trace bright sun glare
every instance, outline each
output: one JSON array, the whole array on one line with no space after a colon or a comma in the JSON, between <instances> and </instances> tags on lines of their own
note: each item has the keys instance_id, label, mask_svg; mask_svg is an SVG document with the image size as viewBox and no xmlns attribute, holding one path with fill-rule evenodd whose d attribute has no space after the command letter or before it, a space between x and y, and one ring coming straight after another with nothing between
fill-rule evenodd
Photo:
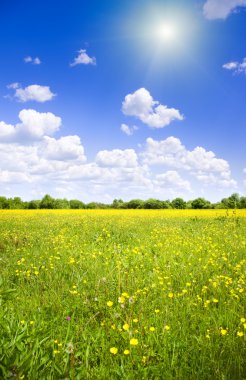
<instances>
[{"instance_id":1,"label":"bright sun glare","mask_svg":"<svg viewBox=\"0 0 246 380\"><path fill-rule=\"evenodd\" d=\"M173 41L176 37L177 33L177 29L175 26L175 25L169 23L165 23L161 25L159 25L156 29L156 37L161 41L166 41L164 42Z\"/></svg>"}]
</instances>

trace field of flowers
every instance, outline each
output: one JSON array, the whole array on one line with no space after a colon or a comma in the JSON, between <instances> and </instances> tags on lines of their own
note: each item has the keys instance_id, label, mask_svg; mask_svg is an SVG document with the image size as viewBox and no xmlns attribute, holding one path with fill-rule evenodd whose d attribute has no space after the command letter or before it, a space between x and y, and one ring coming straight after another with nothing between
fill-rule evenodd
<instances>
[{"instance_id":1,"label":"field of flowers","mask_svg":"<svg viewBox=\"0 0 246 380\"><path fill-rule=\"evenodd\" d=\"M70 211L0 211L0 379L109 379L218 380L246 380L245 355L245 338L246 318L245 313L246 211L207 210L203 211L187 210L170 210L150 211L144 210Z\"/></svg>"}]
</instances>

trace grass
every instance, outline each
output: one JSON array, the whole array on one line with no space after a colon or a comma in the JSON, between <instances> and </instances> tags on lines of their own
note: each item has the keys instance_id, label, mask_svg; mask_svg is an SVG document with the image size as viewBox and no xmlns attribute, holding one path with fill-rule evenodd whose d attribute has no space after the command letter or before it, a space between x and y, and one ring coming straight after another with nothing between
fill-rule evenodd
<instances>
[{"instance_id":1,"label":"grass","mask_svg":"<svg viewBox=\"0 0 246 380\"><path fill-rule=\"evenodd\" d=\"M0 211L0 268L1 272L0 293L0 379L122 379L239 380L246 379L245 356L245 289L246 211L207 210L203 211L186 210L182 211L173 210L151 211L144 210L128 211L39 211Z\"/></svg>"}]
</instances>

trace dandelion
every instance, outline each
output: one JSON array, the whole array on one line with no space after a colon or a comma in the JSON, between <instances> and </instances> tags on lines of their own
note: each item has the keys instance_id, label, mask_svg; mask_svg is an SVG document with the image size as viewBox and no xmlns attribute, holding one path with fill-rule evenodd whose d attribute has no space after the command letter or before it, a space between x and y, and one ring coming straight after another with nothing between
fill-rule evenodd
<instances>
[{"instance_id":1,"label":"dandelion","mask_svg":"<svg viewBox=\"0 0 246 380\"><path fill-rule=\"evenodd\" d=\"M135 317L133 320L134 323L137 323L138 321L137 317L136 319Z\"/></svg>"},{"instance_id":2,"label":"dandelion","mask_svg":"<svg viewBox=\"0 0 246 380\"><path fill-rule=\"evenodd\" d=\"M173 298L174 296L174 295L171 291L168 295L169 298Z\"/></svg>"},{"instance_id":3,"label":"dandelion","mask_svg":"<svg viewBox=\"0 0 246 380\"><path fill-rule=\"evenodd\" d=\"M129 298L129 294L127 292L123 292L122 295L123 297L128 298Z\"/></svg>"},{"instance_id":4,"label":"dandelion","mask_svg":"<svg viewBox=\"0 0 246 380\"><path fill-rule=\"evenodd\" d=\"M238 331L237 334L238 337L243 337L244 335L245 334L241 331Z\"/></svg>"},{"instance_id":5,"label":"dandelion","mask_svg":"<svg viewBox=\"0 0 246 380\"><path fill-rule=\"evenodd\" d=\"M129 324L125 323L123 326L123 328L125 331L129 330L129 326L130 328Z\"/></svg>"},{"instance_id":6,"label":"dandelion","mask_svg":"<svg viewBox=\"0 0 246 380\"><path fill-rule=\"evenodd\" d=\"M155 331L155 327L152 326L148 329L152 332Z\"/></svg>"},{"instance_id":7,"label":"dandelion","mask_svg":"<svg viewBox=\"0 0 246 380\"><path fill-rule=\"evenodd\" d=\"M138 339L134 338L133 337L130 341L130 345L135 346L139 345L138 344Z\"/></svg>"},{"instance_id":8,"label":"dandelion","mask_svg":"<svg viewBox=\"0 0 246 380\"><path fill-rule=\"evenodd\" d=\"M118 301L120 304L124 304L125 302L125 297L124 296L120 296L119 298L118 296Z\"/></svg>"},{"instance_id":9,"label":"dandelion","mask_svg":"<svg viewBox=\"0 0 246 380\"><path fill-rule=\"evenodd\" d=\"M242 323L246 322L246 319L245 318L241 318L240 320Z\"/></svg>"},{"instance_id":10,"label":"dandelion","mask_svg":"<svg viewBox=\"0 0 246 380\"><path fill-rule=\"evenodd\" d=\"M165 325L164 328L167 332L168 331L170 330L170 326L169 325Z\"/></svg>"},{"instance_id":11,"label":"dandelion","mask_svg":"<svg viewBox=\"0 0 246 380\"><path fill-rule=\"evenodd\" d=\"M124 355L129 355L130 353L131 352L127 349L124 350Z\"/></svg>"},{"instance_id":12,"label":"dandelion","mask_svg":"<svg viewBox=\"0 0 246 380\"><path fill-rule=\"evenodd\" d=\"M116 347L112 347L111 346L110 351L113 355L116 355L118 353L118 349Z\"/></svg>"},{"instance_id":13,"label":"dandelion","mask_svg":"<svg viewBox=\"0 0 246 380\"><path fill-rule=\"evenodd\" d=\"M225 329L221 328L220 331L221 336L224 336L228 334L228 333L227 329Z\"/></svg>"},{"instance_id":14,"label":"dandelion","mask_svg":"<svg viewBox=\"0 0 246 380\"><path fill-rule=\"evenodd\" d=\"M107 304L108 307L112 307L113 306L113 302L112 301L108 301Z\"/></svg>"},{"instance_id":15,"label":"dandelion","mask_svg":"<svg viewBox=\"0 0 246 380\"><path fill-rule=\"evenodd\" d=\"M159 309L155 309L155 313L157 314L161 312L160 311Z\"/></svg>"}]
</instances>

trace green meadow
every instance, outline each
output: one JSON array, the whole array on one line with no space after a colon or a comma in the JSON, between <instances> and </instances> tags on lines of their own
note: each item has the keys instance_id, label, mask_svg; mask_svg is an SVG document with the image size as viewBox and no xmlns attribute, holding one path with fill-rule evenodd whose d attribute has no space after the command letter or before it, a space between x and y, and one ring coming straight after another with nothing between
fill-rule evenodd
<instances>
[{"instance_id":1,"label":"green meadow","mask_svg":"<svg viewBox=\"0 0 246 380\"><path fill-rule=\"evenodd\" d=\"M105 379L222 380L246 380L245 355L245 330L246 326L245 297L246 210L203 210L163 210L157 211L139 210L27 211L0 211L0 379Z\"/></svg>"}]
</instances>

